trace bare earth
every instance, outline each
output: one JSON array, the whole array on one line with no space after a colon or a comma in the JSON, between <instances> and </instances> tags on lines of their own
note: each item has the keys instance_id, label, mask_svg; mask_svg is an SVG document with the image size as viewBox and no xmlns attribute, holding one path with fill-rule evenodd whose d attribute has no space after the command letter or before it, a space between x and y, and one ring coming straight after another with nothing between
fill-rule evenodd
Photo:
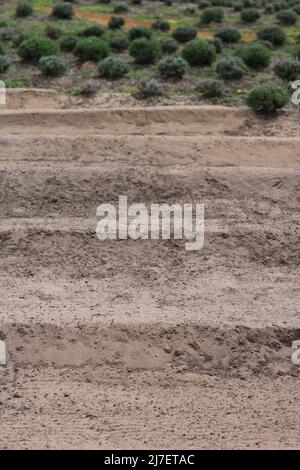
<instances>
[{"instance_id":1,"label":"bare earth","mask_svg":"<svg viewBox=\"0 0 300 470\"><path fill-rule=\"evenodd\" d=\"M0 369L0 448L55 448L139 449L299 448L300 416L299 369L290 362L292 340L300 339L300 208L300 151L299 114L288 111L269 121L254 117L250 110L165 103L142 107L142 103L126 102L126 98L97 97L83 108L79 99L64 98L52 92L34 90L9 94L8 108L0 110L0 336L7 344L8 364ZM130 203L205 203L205 245L202 251L185 252L184 241L125 240L100 242L95 238L96 206L104 202L117 203L119 195L127 195Z\"/></svg>"}]
</instances>

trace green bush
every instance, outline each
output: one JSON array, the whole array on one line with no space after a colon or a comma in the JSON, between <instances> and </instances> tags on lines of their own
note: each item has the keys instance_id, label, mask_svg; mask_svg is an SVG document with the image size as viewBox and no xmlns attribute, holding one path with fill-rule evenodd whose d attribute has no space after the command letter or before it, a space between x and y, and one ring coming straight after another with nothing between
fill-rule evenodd
<instances>
[{"instance_id":1,"label":"green bush","mask_svg":"<svg viewBox=\"0 0 300 470\"><path fill-rule=\"evenodd\" d=\"M155 63L161 56L161 50L160 45L157 41L151 40L143 37L133 41L129 47L129 51L130 55L134 58L136 64L142 65L151 64Z\"/></svg>"},{"instance_id":2,"label":"green bush","mask_svg":"<svg viewBox=\"0 0 300 470\"><path fill-rule=\"evenodd\" d=\"M50 38L55 40L59 38L61 34L61 32L60 28L57 27L52 25L47 25L47 26L45 29L45 34Z\"/></svg>"},{"instance_id":3,"label":"green bush","mask_svg":"<svg viewBox=\"0 0 300 470\"><path fill-rule=\"evenodd\" d=\"M187 71L187 67L188 65L186 61L180 57L168 56L159 61L158 66L157 66L160 76L164 78L176 78L181 79Z\"/></svg>"},{"instance_id":4,"label":"green bush","mask_svg":"<svg viewBox=\"0 0 300 470\"><path fill-rule=\"evenodd\" d=\"M247 45L239 48L238 48L236 52L237 55L242 58L246 65L251 68L259 70L268 67L271 61L271 55L270 50L261 44L257 43L251 43Z\"/></svg>"},{"instance_id":5,"label":"green bush","mask_svg":"<svg viewBox=\"0 0 300 470\"><path fill-rule=\"evenodd\" d=\"M96 84L91 82L87 82L78 88L74 94L75 94L75 96L79 95L84 96L91 96L96 94L98 90L98 88Z\"/></svg>"},{"instance_id":6,"label":"green bush","mask_svg":"<svg viewBox=\"0 0 300 470\"><path fill-rule=\"evenodd\" d=\"M188 25L185 25L177 27L173 33L173 38L177 41L181 43L185 43L190 41L197 37L197 30L194 26Z\"/></svg>"},{"instance_id":7,"label":"green bush","mask_svg":"<svg viewBox=\"0 0 300 470\"><path fill-rule=\"evenodd\" d=\"M260 17L260 14L258 10L254 8L249 8L242 11L240 17L241 15L241 20L245 23L253 23L257 21Z\"/></svg>"},{"instance_id":8,"label":"green bush","mask_svg":"<svg viewBox=\"0 0 300 470\"><path fill-rule=\"evenodd\" d=\"M293 25L297 22L298 17L297 13L292 10L291 10L285 9L287 10L282 10L277 13L276 17L280 22L281 24L286 25L288 26Z\"/></svg>"},{"instance_id":9,"label":"green bush","mask_svg":"<svg viewBox=\"0 0 300 470\"><path fill-rule=\"evenodd\" d=\"M217 54L222 52L223 44L220 38L213 38L207 41L214 46Z\"/></svg>"},{"instance_id":10,"label":"green bush","mask_svg":"<svg viewBox=\"0 0 300 470\"><path fill-rule=\"evenodd\" d=\"M243 3L239 1L237 1L233 3L232 6L233 10L237 12L238 12L242 11L243 7Z\"/></svg>"},{"instance_id":11,"label":"green bush","mask_svg":"<svg viewBox=\"0 0 300 470\"><path fill-rule=\"evenodd\" d=\"M20 47L19 46L24 40L29 38L31 36L27 33L22 32L13 39L12 47L16 48Z\"/></svg>"},{"instance_id":12,"label":"green bush","mask_svg":"<svg viewBox=\"0 0 300 470\"><path fill-rule=\"evenodd\" d=\"M228 26L220 29L216 31L215 36L216 37L221 39L223 43L237 43L241 39L241 35L240 31L234 28Z\"/></svg>"},{"instance_id":13,"label":"green bush","mask_svg":"<svg viewBox=\"0 0 300 470\"><path fill-rule=\"evenodd\" d=\"M293 57L294 57L300 61L300 47L296 47L293 51L293 53L292 51ZM0 53L1 55L1 50Z\"/></svg>"},{"instance_id":14,"label":"green bush","mask_svg":"<svg viewBox=\"0 0 300 470\"><path fill-rule=\"evenodd\" d=\"M5 55L4 49L0 43L0 55Z\"/></svg>"},{"instance_id":15,"label":"green bush","mask_svg":"<svg viewBox=\"0 0 300 470\"><path fill-rule=\"evenodd\" d=\"M204 24L209 24L212 22L217 22L219 23L223 21L224 17L224 12L223 8L219 7L215 6L217 7L210 7L206 8L202 11L201 18L201 22Z\"/></svg>"},{"instance_id":16,"label":"green bush","mask_svg":"<svg viewBox=\"0 0 300 470\"><path fill-rule=\"evenodd\" d=\"M299 15L300 15L300 4L296 4L298 5L293 6L293 12L294 10L296 14Z\"/></svg>"},{"instance_id":17,"label":"green bush","mask_svg":"<svg viewBox=\"0 0 300 470\"><path fill-rule=\"evenodd\" d=\"M156 19L152 24L152 29L164 32L168 32L170 29L170 23L167 21L160 19Z\"/></svg>"},{"instance_id":18,"label":"green bush","mask_svg":"<svg viewBox=\"0 0 300 470\"><path fill-rule=\"evenodd\" d=\"M127 4L123 3L122 3L115 5L113 11L113 12L117 14L126 13L130 11L130 10Z\"/></svg>"},{"instance_id":19,"label":"green bush","mask_svg":"<svg viewBox=\"0 0 300 470\"><path fill-rule=\"evenodd\" d=\"M167 54L171 54L177 51L179 47L179 46L178 42L173 39L165 39L160 41L161 48L162 52Z\"/></svg>"},{"instance_id":20,"label":"green bush","mask_svg":"<svg viewBox=\"0 0 300 470\"><path fill-rule=\"evenodd\" d=\"M72 52L75 48L77 44L78 39L77 37L73 35L69 35L69 36L62 37L62 38L60 41L60 47L62 51L67 52Z\"/></svg>"},{"instance_id":21,"label":"green bush","mask_svg":"<svg viewBox=\"0 0 300 470\"><path fill-rule=\"evenodd\" d=\"M14 38L14 30L10 28L5 28L5 29L1 31L0 35L0 39L5 42L12 41Z\"/></svg>"},{"instance_id":22,"label":"green bush","mask_svg":"<svg viewBox=\"0 0 300 470\"><path fill-rule=\"evenodd\" d=\"M209 78L205 79L201 79L196 86L196 91L200 93L204 96L210 98L221 97L224 95L225 91L225 86L223 81Z\"/></svg>"},{"instance_id":23,"label":"green bush","mask_svg":"<svg viewBox=\"0 0 300 470\"><path fill-rule=\"evenodd\" d=\"M265 13L268 14L273 14L275 10L274 5L272 4L266 4L264 10Z\"/></svg>"},{"instance_id":24,"label":"green bush","mask_svg":"<svg viewBox=\"0 0 300 470\"><path fill-rule=\"evenodd\" d=\"M129 48L129 41L126 36L116 36L114 35L110 40L109 45L111 48L113 50L117 52L122 52Z\"/></svg>"},{"instance_id":25,"label":"green bush","mask_svg":"<svg viewBox=\"0 0 300 470\"><path fill-rule=\"evenodd\" d=\"M185 15L190 16L194 16L196 12L196 11L195 7L188 7L184 9L183 12Z\"/></svg>"},{"instance_id":26,"label":"green bush","mask_svg":"<svg viewBox=\"0 0 300 470\"><path fill-rule=\"evenodd\" d=\"M65 61L62 57L54 56L45 56L47 57L42 57L39 61L39 68L44 76L55 77L63 75L66 71L67 69L67 65Z\"/></svg>"},{"instance_id":27,"label":"green bush","mask_svg":"<svg viewBox=\"0 0 300 470\"><path fill-rule=\"evenodd\" d=\"M11 62L9 58L7 56L3 55L0 54L0 73L2 74L6 72L9 68L11 64Z\"/></svg>"},{"instance_id":28,"label":"green bush","mask_svg":"<svg viewBox=\"0 0 300 470\"><path fill-rule=\"evenodd\" d=\"M263 40L265 40L271 42L273 46L278 47L283 45L286 41L286 35L284 31L278 27L276 26L267 26L258 31L257 34L258 39Z\"/></svg>"},{"instance_id":29,"label":"green bush","mask_svg":"<svg viewBox=\"0 0 300 470\"><path fill-rule=\"evenodd\" d=\"M117 57L107 57L98 63L97 68L98 75L103 78L112 79L114 80L122 78L129 70L129 66L127 62L121 58Z\"/></svg>"},{"instance_id":30,"label":"green bush","mask_svg":"<svg viewBox=\"0 0 300 470\"><path fill-rule=\"evenodd\" d=\"M103 59L108 56L110 51L107 43L100 38L96 37L88 37L79 40L73 52L75 56L79 59L80 62L85 62L90 60L97 61L97 62Z\"/></svg>"},{"instance_id":31,"label":"green bush","mask_svg":"<svg viewBox=\"0 0 300 470\"><path fill-rule=\"evenodd\" d=\"M247 67L243 60L239 57L233 56L228 56L220 59L217 64L216 70L220 78L230 80L238 80L242 78L247 72Z\"/></svg>"},{"instance_id":32,"label":"green bush","mask_svg":"<svg viewBox=\"0 0 300 470\"><path fill-rule=\"evenodd\" d=\"M101 25L96 24L88 27L82 31L82 35L86 37L100 37L104 34L105 30Z\"/></svg>"},{"instance_id":33,"label":"green bush","mask_svg":"<svg viewBox=\"0 0 300 470\"><path fill-rule=\"evenodd\" d=\"M33 8L32 8L31 4L25 2L21 2L17 5L16 10L16 16L21 18L30 16L33 12Z\"/></svg>"},{"instance_id":34,"label":"green bush","mask_svg":"<svg viewBox=\"0 0 300 470\"><path fill-rule=\"evenodd\" d=\"M143 26L137 26L132 28L131 28L128 33L128 36L130 41L135 41L133 40L145 37L144 38L150 39L152 35L152 33L150 29Z\"/></svg>"},{"instance_id":35,"label":"green bush","mask_svg":"<svg viewBox=\"0 0 300 470\"><path fill-rule=\"evenodd\" d=\"M198 7L201 11L202 10L210 6L211 4L211 2L207 0L200 0L198 3Z\"/></svg>"},{"instance_id":36,"label":"green bush","mask_svg":"<svg viewBox=\"0 0 300 470\"><path fill-rule=\"evenodd\" d=\"M160 96L164 95L164 90L160 83L155 79L153 78L143 77L145 78L140 79L137 84L138 93L141 98L148 98L156 96Z\"/></svg>"},{"instance_id":37,"label":"green bush","mask_svg":"<svg viewBox=\"0 0 300 470\"><path fill-rule=\"evenodd\" d=\"M255 112L260 113L273 113L277 110L285 106L288 102L290 98L288 91L282 86L275 82L268 82L261 85L255 86L250 92L246 100L247 105Z\"/></svg>"},{"instance_id":38,"label":"green bush","mask_svg":"<svg viewBox=\"0 0 300 470\"><path fill-rule=\"evenodd\" d=\"M275 65L274 69L275 75L284 80L295 81L293 80L300 79L300 61L297 59L292 58L288 58L280 61Z\"/></svg>"},{"instance_id":39,"label":"green bush","mask_svg":"<svg viewBox=\"0 0 300 470\"><path fill-rule=\"evenodd\" d=\"M111 29L119 29L123 26L125 25L125 19L121 16L112 16L108 24L108 27Z\"/></svg>"},{"instance_id":40,"label":"green bush","mask_svg":"<svg viewBox=\"0 0 300 470\"><path fill-rule=\"evenodd\" d=\"M74 15L74 10L73 6L70 3L66 2L62 2L64 3L59 3L54 6L52 12L52 16L56 18L65 20L66 19L71 19Z\"/></svg>"},{"instance_id":41,"label":"green bush","mask_svg":"<svg viewBox=\"0 0 300 470\"><path fill-rule=\"evenodd\" d=\"M182 57L192 66L210 66L215 59L216 55L215 47L207 41L203 39L194 39L185 46L182 51Z\"/></svg>"},{"instance_id":42,"label":"green bush","mask_svg":"<svg viewBox=\"0 0 300 470\"><path fill-rule=\"evenodd\" d=\"M39 36L31 36L23 41L18 48L17 52L19 56L23 61L27 62L38 63L41 57L46 56L57 55L59 51L58 45L51 39L47 37Z\"/></svg>"}]
</instances>

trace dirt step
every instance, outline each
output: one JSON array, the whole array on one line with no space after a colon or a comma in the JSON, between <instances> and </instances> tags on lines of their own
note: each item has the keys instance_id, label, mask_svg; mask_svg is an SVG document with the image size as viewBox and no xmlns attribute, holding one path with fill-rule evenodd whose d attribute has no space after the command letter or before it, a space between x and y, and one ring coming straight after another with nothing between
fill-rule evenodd
<instances>
[{"instance_id":1,"label":"dirt step","mask_svg":"<svg viewBox=\"0 0 300 470\"><path fill-rule=\"evenodd\" d=\"M104 109L38 110L4 110L0 112L0 126L2 130L25 134L30 128L30 133L59 134L69 133L76 135L83 132L111 134L130 134L134 133L143 134L159 134L164 133L176 135L180 132L197 133L212 133L220 134L231 131L236 131L253 115L247 108L235 108L207 106L157 106L155 107L144 107Z\"/></svg>"},{"instance_id":2,"label":"dirt step","mask_svg":"<svg viewBox=\"0 0 300 470\"><path fill-rule=\"evenodd\" d=\"M180 449L214 449L232 449L233 445L237 449L299 449L299 377L287 375L272 377L261 375L248 377L246 371L236 378L232 377L227 378L185 371L183 366L166 370L133 371L129 368L115 367L95 367L83 366L78 368L25 367L8 367L0 378L1 422L0 447L4 449L61 449L63 444L64 449L150 449L174 449L175 453Z\"/></svg>"},{"instance_id":3,"label":"dirt step","mask_svg":"<svg viewBox=\"0 0 300 470\"><path fill-rule=\"evenodd\" d=\"M264 329L252 329L237 325L231 329L221 329L192 323L186 324L166 324L162 323L142 324L133 324L89 325L79 324L69 328L46 324L4 324L0 331L1 338L5 340L7 351L7 362L20 366L79 367L83 365L122 367L128 367L134 369L163 369L169 366L185 366L185 370L201 372L224 376L237 376L239 371L247 369L254 374L262 373L269 374L275 373L279 370L283 373L287 374L300 372L291 362L292 342L300 337L300 330L268 328Z\"/></svg>"},{"instance_id":4,"label":"dirt step","mask_svg":"<svg viewBox=\"0 0 300 470\"><path fill-rule=\"evenodd\" d=\"M63 128L58 128L63 135L57 135L54 127L46 127L48 135L43 135L42 129L38 131L38 135L32 135L32 128L28 129L24 124L22 128L25 135L8 135L8 130L3 123L0 145L1 146L0 161L68 162L81 163L97 163L107 165L120 165L161 166L184 165L190 167L211 166L267 167L272 168L300 168L300 137L220 137L194 135L190 136L179 135L179 130L174 128L174 135L121 135L122 129L118 128L118 135L96 135L98 131L94 127L90 136L78 136L78 129L75 136L68 135ZM12 133L17 134L17 128L13 126ZM195 134L200 134L202 129L197 129ZM144 129L140 134L147 134ZM87 134L83 124L83 132ZM190 129L190 123L186 125Z\"/></svg>"},{"instance_id":5,"label":"dirt step","mask_svg":"<svg viewBox=\"0 0 300 470\"><path fill-rule=\"evenodd\" d=\"M0 217L56 217L60 215L67 217L95 217L96 207L102 203L112 203L118 205L119 195L127 195L129 204L139 202L148 205L152 203L203 203L205 207L205 218L216 219L248 219L248 223L263 222L275 223L279 219L299 220L299 207L298 198L300 187L300 169L276 168L218 167L189 168L183 167L171 168L155 168L117 167L94 165L85 166L81 165L54 163L49 166L40 163L14 162L0 164Z\"/></svg>"},{"instance_id":6,"label":"dirt step","mask_svg":"<svg viewBox=\"0 0 300 470\"><path fill-rule=\"evenodd\" d=\"M186 240L113 240L99 241L95 235L96 223L83 219L59 219L55 220L43 219L35 221L28 220L22 223L17 220L3 221L0 236L1 262L1 271L21 275L30 270L31 275L37 275L43 268L60 275L79 277L111 277L118 274L136 276L140 279L155 278L160 274L172 278L180 275L193 267L199 269L207 267L211 269L217 265L230 268L242 266L253 263L258 265L297 268L300 264L300 225L283 221L271 226L260 224L240 224L230 220L227 225L205 224L204 246L201 250L185 251Z\"/></svg>"}]
</instances>

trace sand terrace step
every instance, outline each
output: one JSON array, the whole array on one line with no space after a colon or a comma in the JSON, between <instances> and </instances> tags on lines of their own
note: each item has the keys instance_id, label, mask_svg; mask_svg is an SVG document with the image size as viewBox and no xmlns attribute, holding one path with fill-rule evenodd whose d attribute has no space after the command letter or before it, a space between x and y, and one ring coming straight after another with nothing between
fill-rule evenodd
<instances>
[{"instance_id":1,"label":"sand terrace step","mask_svg":"<svg viewBox=\"0 0 300 470\"><path fill-rule=\"evenodd\" d=\"M245 108L238 108L203 106L172 106L168 107L156 106L158 107L97 109L45 110L0 110L0 129L14 133L27 133L62 134L66 133L75 134L81 133L128 134L134 133L143 134L159 134L164 133L174 135L181 133L220 133L237 131L253 114Z\"/></svg>"},{"instance_id":2,"label":"sand terrace step","mask_svg":"<svg viewBox=\"0 0 300 470\"><path fill-rule=\"evenodd\" d=\"M190 167L205 166L227 166L285 168L300 168L300 138L294 137L259 137L203 136L157 135L153 136L145 135L120 135L116 136L108 135L73 136L69 135L32 135L32 128L29 135L9 135L6 130L0 137L0 161L64 162L83 163L97 163L107 165L171 166L178 165L185 165ZM48 134L54 134L53 129L48 129Z\"/></svg>"}]
</instances>

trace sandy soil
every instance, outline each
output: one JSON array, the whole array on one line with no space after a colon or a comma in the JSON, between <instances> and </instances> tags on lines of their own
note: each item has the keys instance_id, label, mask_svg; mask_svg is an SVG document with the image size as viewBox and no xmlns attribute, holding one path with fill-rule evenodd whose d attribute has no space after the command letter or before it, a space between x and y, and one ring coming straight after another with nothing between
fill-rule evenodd
<instances>
[{"instance_id":1,"label":"sandy soil","mask_svg":"<svg viewBox=\"0 0 300 470\"><path fill-rule=\"evenodd\" d=\"M109 109L101 105L83 110L50 93L34 91L12 95L9 108L0 112L0 258L0 339L6 339L9 364L0 370L0 448L254 448L299 448L299 369L291 364L292 341L300 338L299 307L300 234L299 193L300 187L299 114L283 113L277 119L262 121L245 109L176 106L120 107ZM97 205L104 202L116 203L120 194L128 195L129 202L195 202L204 202L206 211L204 248L199 252L185 252L182 241L119 241L99 242L95 236Z\"/></svg>"}]
</instances>

